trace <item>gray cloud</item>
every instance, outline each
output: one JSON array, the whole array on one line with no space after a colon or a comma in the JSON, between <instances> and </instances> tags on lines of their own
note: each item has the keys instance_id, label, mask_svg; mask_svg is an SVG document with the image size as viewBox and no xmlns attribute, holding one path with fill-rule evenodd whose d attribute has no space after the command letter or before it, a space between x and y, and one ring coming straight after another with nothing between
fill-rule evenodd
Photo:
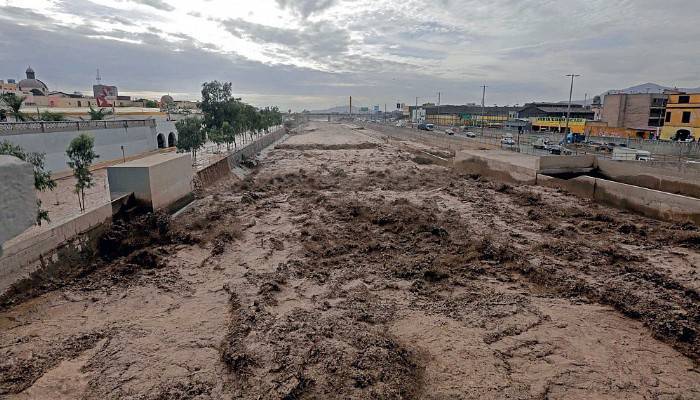
<instances>
[{"instance_id":1,"label":"gray cloud","mask_svg":"<svg viewBox=\"0 0 700 400\"><path fill-rule=\"evenodd\" d=\"M159 10L168 11L172 11L176 8L162 0L129 0L135 3L142 4Z\"/></svg>"},{"instance_id":2,"label":"gray cloud","mask_svg":"<svg viewBox=\"0 0 700 400\"><path fill-rule=\"evenodd\" d=\"M337 4L338 0L276 0L279 6L284 9L290 9L301 17L305 19L311 15L325 10Z\"/></svg>"},{"instance_id":3,"label":"gray cloud","mask_svg":"<svg viewBox=\"0 0 700 400\"><path fill-rule=\"evenodd\" d=\"M584 2L569 0L437 0L387 0L370 3L345 0L276 0L288 24L281 27L251 21L261 14L235 8L220 11L206 8L209 2L198 4L197 11L173 14L173 5L160 1L134 1L150 7L119 9L85 0L58 1L53 4L60 13L20 7L20 2L7 1L15 6L0 6L0 79L19 76L29 63L51 87L68 91L89 88L98 65L104 76L122 89L197 94L202 80L231 80L238 92L259 101L276 101L282 108L319 108L344 102L349 94L359 103L388 104L401 100L412 104L416 95L429 101L441 90L444 103L480 100L480 84L488 83L487 103L513 104L531 100L560 100L568 97L568 82L563 75L574 72L582 74L575 87L576 98L649 81L669 86L698 87L700 56L693 50L700 47L700 26L695 20L700 13L700 2L637 0L588 0ZM206 36L181 25L183 15L210 31L218 29L224 38ZM256 44L254 52L227 45L227 38ZM87 22L60 21L61 13L77 16ZM273 60L269 65L253 59ZM676 34L680 25L684 35Z\"/></svg>"}]
</instances>

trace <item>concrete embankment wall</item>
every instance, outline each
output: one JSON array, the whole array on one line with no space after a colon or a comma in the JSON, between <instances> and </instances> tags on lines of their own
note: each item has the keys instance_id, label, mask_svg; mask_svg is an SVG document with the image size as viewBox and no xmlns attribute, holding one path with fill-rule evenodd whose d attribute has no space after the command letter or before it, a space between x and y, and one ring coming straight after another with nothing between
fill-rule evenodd
<instances>
[{"instance_id":1,"label":"concrete embankment wall","mask_svg":"<svg viewBox=\"0 0 700 400\"><path fill-rule=\"evenodd\" d=\"M700 198L700 165L686 163L678 165L671 165L660 163L651 163L635 161L615 161L603 159L598 159L596 163L598 172L608 178L615 181L665 192Z\"/></svg>"},{"instance_id":2,"label":"concrete embankment wall","mask_svg":"<svg viewBox=\"0 0 700 400\"><path fill-rule=\"evenodd\" d=\"M80 252L90 241L89 232L102 226L104 222L111 220L113 213L113 205L109 203L89 210L81 214L63 221L58 221L55 227L31 237L7 242L3 248L3 254L0 260L0 295L4 294L11 285L20 280L27 277L36 270L55 262L60 258L59 254L66 248L70 248L70 252Z\"/></svg>"},{"instance_id":3,"label":"concrete embankment wall","mask_svg":"<svg viewBox=\"0 0 700 400\"><path fill-rule=\"evenodd\" d=\"M538 174L537 185L562 189L580 197L593 199L598 202L618 208L635 212L639 214L658 219L677 222L685 222L690 221L700 225L700 199L665 192L589 176L582 176L566 180Z\"/></svg>"},{"instance_id":4,"label":"concrete embankment wall","mask_svg":"<svg viewBox=\"0 0 700 400\"><path fill-rule=\"evenodd\" d=\"M555 174L560 173L587 172L594 168L596 160L595 155L575 155L569 156L547 155L537 156L537 170L541 173L546 173Z\"/></svg>"},{"instance_id":5,"label":"concrete embankment wall","mask_svg":"<svg viewBox=\"0 0 700 400\"><path fill-rule=\"evenodd\" d=\"M152 151L157 149L156 129L154 123L147 126L134 126L104 129L68 130L70 131L5 134L0 135L0 141L6 140L22 147L25 151L43 153L47 154L45 159L47 169L53 172L59 172L69 169L67 162L66 150L71 140L83 133L87 134L95 138L95 152L100 156L95 162L103 162L122 158L122 145L126 157Z\"/></svg>"},{"instance_id":6,"label":"concrete embankment wall","mask_svg":"<svg viewBox=\"0 0 700 400\"><path fill-rule=\"evenodd\" d=\"M253 142L242 148L237 150L226 157L201 169L197 173L197 178L204 187L208 186L223 178L232 175L231 171L239 165L244 158L253 158L258 153L282 138L286 133L285 129L281 128Z\"/></svg>"},{"instance_id":7,"label":"concrete embankment wall","mask_svg":"<svg viewBox=\"0 0 700 400\"><path fill-rule=\"evenodd\" d=\"M581 176L571 179L562 179L542 174L538 168L533 166L531 156L512 154L502 154L496 151L459 151L455 158L454 167L457 171L480 175L509 183L537 185L565 190L577 196L594 200L618 208L632 211L650 217L669 221L682 222L691 221L700 225L700 199L696 198L590 176ZM560 172L566 170L566 164L571 160L571 170L577 170L591 165L595 160L584 158L591 156L575 157L557 156L553 158L544 157L535 163L538 167L544 164L545 170L554 169ZM618 165L607 166L609 170Z\"/></svg>"},{"instance_id":8,"label":"concrete embankment wall","mask_svg":"<svg viewBox=\"0 0 700 400\"><path fill-rule=\"evenodd\" d=\"M55 226L48 230L29 237L18 237L7 242L3 248L4 253L0 259L0 297L14 284L23 284L23 279L28 277L37 270L49 271L61 262L80 258L81 252L87 248L93 248L100 234L111 220L113 215L129 202L133 204L133 194L125 194L109 203L89 210L79 215L60 221L54 221ZM284 129L279 129L239 150L198 172L197 175L208 185L223 177L231 174L231 166L237 166L243 157L253 157L262 150L282 138L286 133ZM189 184L191 176L185 178Z\"/></svg>"},{"instance_id":9,"label":"concrete embankment wall","mask_svg":"<svg viewBox=\"0 0 700 400\"><path fill-rule=\"evenodd\" d=\"M517 184L527 184L532 185L536 183L537 173L537 158L530 156L513 154L511 159L505 157L511 155L497 150L490 151L486 150L484 151L461 151L457 152L454 162L454 169L459 172L471 174L476 174L495 179L500 181Z\"/></svg>"}]
</instances>

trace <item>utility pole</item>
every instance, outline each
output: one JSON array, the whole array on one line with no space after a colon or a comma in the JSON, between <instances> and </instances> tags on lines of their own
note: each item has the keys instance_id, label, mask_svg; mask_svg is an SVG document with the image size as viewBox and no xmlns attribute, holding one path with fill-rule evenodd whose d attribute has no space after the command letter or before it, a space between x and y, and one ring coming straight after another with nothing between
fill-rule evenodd
<instances>
[{"instance_id":1,"label":"utility pole","mask_svg":"<svg viewBox=\"0 0 700 400\"><path fill-rule=\"evenodd\" d=\"M418 108L418 97L416 97L415 104L415 108L414 112L415 118L415 123L419 122L418 121L418 116L417 112Z\"/></svg>"},{"instance_id":2,"label":"utility pole","mask_svg":"<svg viewBox=\"0 0 700 400\"><path fill-rule=\"evenodd\" d=\"M487 87L486 85L482 85L482 110L481 129L481 135L483 139L484 133L485 113L485 92Z\"/></svg>"},{"instance_id":3,"label":"utility pole","mask_svg":"<svg viewBox=\"0 0 700 400\"><path fill-rule=\"evenodd\" d=\"M438 96L437 113L437 125L439 129L440 123L440 110L441 98L441 94L442 93L438 92Z\"/></svg>"},{"instance_id":4,"label":"utility pole","mask_svg":"<svg viewBox=\"0 0 700 400\"><path fill-rule=\"evenodd\" d=\"M571 77L571 81L570 92L567 110L566 122L564 136L564 141L566 141L566 135L568 135L569 131L569 124L571 107L572 97L573 90L574 78L581 76L577 74L568 74L567 77Z\"/></svg>"},{"instance_id":5,"label":"utility pole","mask_svg":"<svg viewBox=\"0 0 700 400\"><path fill-rule=\"evenodd\" d=\"M349 111L350 119L352 119L352 96L349 96Z\"/></svg>"},{"instance_id":6,"label":"utility pole","mask_svg":"<svg viewBox=\"0 0 700 400\"><path fill-rule=\"evenodd\" d=\"M385 124L386 124L386 120L387 106L385 102L384 107L384 112L383 119Z\"/></svg>"}]
</instances>

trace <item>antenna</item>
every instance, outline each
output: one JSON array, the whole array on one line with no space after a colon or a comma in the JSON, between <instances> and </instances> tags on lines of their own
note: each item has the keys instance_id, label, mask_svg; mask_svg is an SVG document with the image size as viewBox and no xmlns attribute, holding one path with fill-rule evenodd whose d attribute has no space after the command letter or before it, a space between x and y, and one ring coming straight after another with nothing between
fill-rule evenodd
<instances>
[{"instance_id":1,"label":"antenna","mask_svg":"<svg viewBox=\"0 0 700 400\"><path fill-rule=\"evenodd\" d=\"M99 68L97 68L96 79L97 83L100 84L101 84L101 77Z\"/></svg>"}]
</instances>

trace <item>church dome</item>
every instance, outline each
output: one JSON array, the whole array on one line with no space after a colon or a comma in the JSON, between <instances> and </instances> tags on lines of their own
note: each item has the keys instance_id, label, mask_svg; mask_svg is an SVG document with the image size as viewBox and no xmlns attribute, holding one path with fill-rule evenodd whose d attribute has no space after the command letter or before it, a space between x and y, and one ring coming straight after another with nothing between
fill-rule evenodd
<instances>
[{"instance_id":1,"label":"church dome","mask_svg":"<svg viewBox=\"0 0 700 400\"><path fill-rule=\"evenodd\" d=\"M33 69L29 66L26 71L26 79L21 80L18 84L18 88L22 91L31 92L35 95L46 95L49 91L47 85L40 80L36 79L35 73Z\"/></svg>"},{"instance_id":2,"label":"church dome","mask_svg":"<svg viewBox=\"0 0 700 400\"><path fill-rule=\"evenodd\" d=\"M174 103L174 98L169 95L165 95L161 97L161 104L170 104Z\"/></svg>"}]
</instances>

